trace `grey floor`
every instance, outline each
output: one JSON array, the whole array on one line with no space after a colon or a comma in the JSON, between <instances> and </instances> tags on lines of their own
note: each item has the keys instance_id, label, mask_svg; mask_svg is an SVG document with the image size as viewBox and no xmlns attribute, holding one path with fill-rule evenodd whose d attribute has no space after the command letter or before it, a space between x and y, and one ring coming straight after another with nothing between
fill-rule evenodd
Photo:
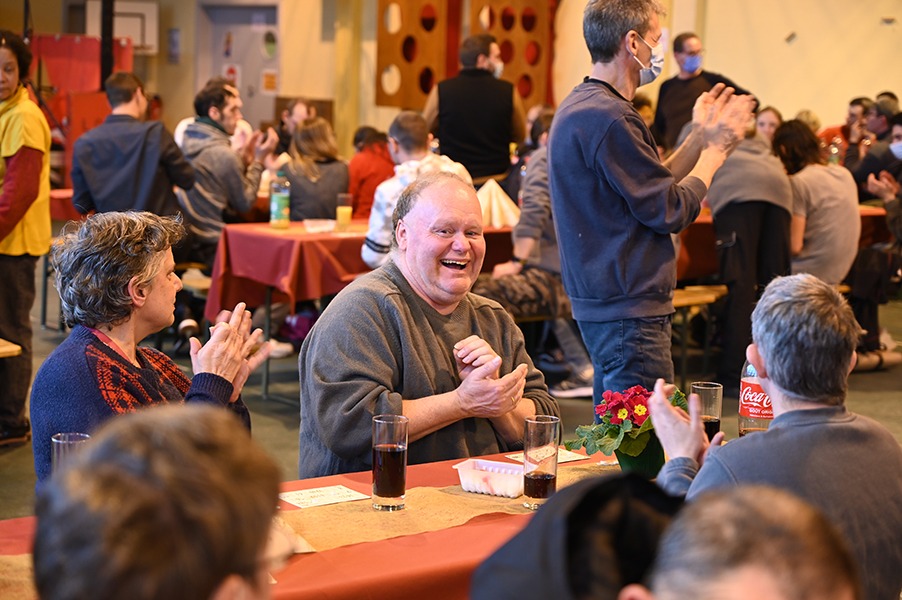
<instances>
[{"instance_id":1,"label":"grey floor","mask_svg":"<svg viewBox=\"0 0 902 600\"><path fill-rule=\"evenodd\" d=\"M296 356L272 361L271 393L282 398L265 400L260 395L260 373L254 374L244 392L244 398L252 413L253 435L280 463L285 480L296 479L298 451L299 393ZM893 370L852 374L847 404L851 410L870 416L882 423L902 442L902 366ZM33 514L33 492L35 482L31 444L0 449L0 519ZM35 335L34 368L38 367L46 357L64 338L65 334L40 325L40 277L38 283L38 300L32 312ZM576 425L592 422L592 405L589 399L560 400L565 438L571 437ZM902 341L902 300L881 307L881 323L898 340ZM729 439L737 435L736 415L738 402L736 398L725 398L723 428ZM702 380L700 351L693 349L690 355L690 380ZM51 289L48 305L49 325L54 325L58 310L58 300ZM185 358L176 360L190 373L190 364Z\"/></svg>"}]
</instances>

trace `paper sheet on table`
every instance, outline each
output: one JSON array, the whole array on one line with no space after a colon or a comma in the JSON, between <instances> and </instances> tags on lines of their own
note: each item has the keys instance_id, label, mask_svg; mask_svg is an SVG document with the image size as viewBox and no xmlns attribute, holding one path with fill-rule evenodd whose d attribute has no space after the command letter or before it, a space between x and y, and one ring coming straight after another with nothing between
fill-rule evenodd
<instances>
[{"instance_id":1,"label":"paper sheet on table","mask_svg":"<svg viewBox=\"0 0 902 600\"><path fill-rule=\"evenodd\" d=\"M558 464L563 463L587 459L589 457L585 455L569 451L570 450L562 449L558 449ZM511 454L505 456L510 459L522 463L524 459L523 452Z\"/></svg>"},{"instance_id":2,"label":"paper sheet on table","mask_svg":"<svg viewBox=\"0 0 902 600\"><path fill-rule=\"evenodd\" d=\"M481 205L483 216L483 225L494 227L514 226L518 223L520 215L520 209L516 204L504 191L494 179L490 179L476 192Z\"/></svg>"},{"instance_id":3,"label":"paper sheet on table","mask_svg":"<svg viewBox=\"0 0 902 600\"><path fill-rule=\"evenodd\" d=\"M369 499L370 497L366 495L350 489L342 485L335 485L317 488L280 493L279 499L300 508L307 508L337 503Z\"/></svg>"}]
</instances>

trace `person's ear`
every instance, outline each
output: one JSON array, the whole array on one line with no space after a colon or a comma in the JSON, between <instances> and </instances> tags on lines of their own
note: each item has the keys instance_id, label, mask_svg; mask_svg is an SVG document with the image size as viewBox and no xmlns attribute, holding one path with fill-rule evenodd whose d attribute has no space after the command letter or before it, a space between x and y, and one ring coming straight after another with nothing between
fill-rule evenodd
<instances>
[{"instance_id":1,"label":"person's ear","mask_svg":"<svg viewBox=\"0 0 902 600\"><path fill-rule=\"evenodd\" d=\"M133 304L136 308L144 305L147 298L147 287L139 283L137 277L132 277L128 283L127 290Z\"/></svg>"},{"instance_id":2,"label":"person's ear","mask_svg":"<svg viewBox=\"0 0 902 600\"><path fill-rule=\"evenodd\" d=\"M762 357L755 343L751 343L747 348L746 353L746 358L754 367L757 372L759 378L765 378L768 376L766 366Z\"/></svg>"},{"instance_id":3,"label":"person's ear","mask_svg":"<svg viewBox=\"0 0 902 600\"><path fill-rule=\"evenodd\" d=\"M617 597L617 600L654 600L654 596L650 590L638 584L629 584L620 591Z\"/></svg>"},{"instance_id":4,"label":"person's ear","mask_svg":"<svg viewBox=\"0 0 902 600\"><path fill-rule=\"evenodd\" d=\"M852 373L858 361L858 355L857 351L853 351L849 366L847 373L847 375Z\"/></svg>"},{"instance_id":5,"label":"person's ear","mask_svg":"<svg viewBox=\"0 0 902 600\"><path fill-rule=\"evenodd\" d=\"M208 110L207 116L212 120L218 122L222 119L222 114L221 110L217 107L211 106Z\"/></svg>"},{"instance_id":6,"label":"person's ear","mask_svg":"<svg viewBox=\"0 0 902 600\"><path fill-rule=\"evenodd\" d=\"M409 229L404 219L400 219L396 228L395 235L399 250L406 250L409 239Z\"/></svg>"},{"instance_id":7,"label":"person's ear","mask_svg":"<svg viewBox=\"0 0 902 600\"><path fill-rule=\"evenodd\" d=\"M547 141L549 133L550 132L546 131L541 134L538 141L539 146L543 146L547 145Z\"/></svg>"},{"instance_id":8,"label":"person's ear","mask_svg":"<svg viewBox=\"0 0 902 600\"><path fill-rule=\"evenodd\" d=\"M641 43L639 33L631 29L625 36L624 45L625 48L630 55L635 56L637 55L639 50L639 46Z\"/></svg>"}]
</instances>

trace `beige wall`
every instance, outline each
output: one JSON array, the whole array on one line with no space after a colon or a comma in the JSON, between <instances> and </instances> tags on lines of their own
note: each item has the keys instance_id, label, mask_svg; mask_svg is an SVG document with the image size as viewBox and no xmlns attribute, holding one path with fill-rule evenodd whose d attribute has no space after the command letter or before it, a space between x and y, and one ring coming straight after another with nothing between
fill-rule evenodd
<instances>
[{"instance_id":1,"label":"beige wall","mask_svg":"<svg viewBox=\"0 0 902 600\"><path fill-rule=\"evenodd\" d=\"M843 122L849 99L858 96L873 97L882 90L889 89L902 94L902 72L897 61L902 47L902 2L898 0L754 0L711 0L708 4L704 41L706 48L706 67L724 73L756 93L763 103L774 105L790 118L803 108L812 109L825 125ZM895 18L895 24L883 25L880 19ZM792 32L796 37L791 43L785 40Z\"/></svg>"},{"instance_id":2,"label":"beige wall","mask_svg":"<svg viewBox=\"0 0 902 600\"><path fill-rule=\"evenodd\" d=\"M846 0L666 0L669 14L665 20L668 48L663 78L676 72L669 46L672 34L693 28L702 36L706 51L704 68L727 75L754 92L765 104L774 104L790 117L801 108L814 109L825 125L841 121L849 99L858 95L872 96L886 88L902 94L902 73L895 61L902 38L902 3L898 0L871 0L861 3ZM377 5L376 0L273 0L278 2L282 43L280 95L300 95L341 100L343 90L357 90L355 116L342 115L343 140L361 123L386 129L397 110L375 106ZM199 39L199 22L204 18L196 0L160 0L160 53L154 57L136 57L136 71L146 79L149 90L163 94L166 124L172 128L180 117L192 114L192 100L197 84L198 49L208 46ZM591 67L582 37L581 19L585 0L562 0L558 7L553 90L558 103ZM356 69L344 70L337 64L336 23L350 5L359 8L359 50ZM45 34L61 31L63 0L32 0L36 30ZM17 31L22 27L22 3L15 0L0 1L0 23ZM181 30L182 55L178 65L167 64L167 31L174 26ZM659 81L642 89L656 100ZM897 22L883 25L882 18L895 18ZM336 81L336 73L347 72L342 82ZM786 42L787 35L796 33L794 42ZM242 0L221 0L222 4L236 3ZM358 81L348 81L355 71ZM213 5L217 0L202 0ZM258 4L266 0L248 0Z\"/></svg>"},{"instance_id":3,"label":"beige wall","mask_svg":"<svg viewBox=\"0 0 902 600\"><path fill-rule=\"evenodd\" d=\"M32 16L35 31L41 33L56 33L62 31L63 0L32 0L31 4ZM24 16L24 0L1 0L0 5L0 28L10 30L19 35L23 34Z\"/></svg>"},{"instance_id":4,"label":"beige wall","mask_svg":"<svg viewBox=\"0 0 902 600\"><path fill-rule=\"evenodd\" d=\"M843 0L673 0L667 3L670 15L664 20L669 39L663 78L677 73L670 46L673 35L693 29L701 36L705 47L704 69L724 74L756 94L762 103L776 105L789 119L803 108L814 110L825 126L843 121L848 101L855 96L873 97L886 88L902 94L902 72L896 63L902 43L902 3L898 0L870 0L866 2ZM554 79L555 98L558 103L591 68L580 28L585 0L563 0L559 6L556 28ZM659 82L640 88L656 101ZM896 18L895 23L883 24L883 18ZM791 33L795 33L794 42L785 41Z\"/></svg>"},{"instance_id":5,"label":"beige wall","mask_svg":"<svg viewBox=\"0 0 902 600\"><path fill-rule=\"evenodd\" d=\"M193 114L193 99L196 91L195 78L197 57L196 50L196 23L198 10L193 2L182 0L159 0L159 10L160 52L154 57L136 57L136 67L143 62L145 67L145 84L149 90L162 94L164 105L163 120L169 130L173 130L180 119ZM168 33L171 28L178 28L180 32L180 58L177 64L168 64Z\"/></svg>"}]
</instances>

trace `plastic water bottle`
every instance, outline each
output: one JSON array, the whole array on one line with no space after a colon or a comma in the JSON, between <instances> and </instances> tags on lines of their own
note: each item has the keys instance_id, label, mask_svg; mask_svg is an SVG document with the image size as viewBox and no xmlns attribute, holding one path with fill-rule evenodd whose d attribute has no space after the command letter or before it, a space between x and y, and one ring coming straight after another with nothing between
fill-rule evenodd
<instances>
[{"instance_id":1,"label":"plastic water bottle","mask_svg":"<svg viewBox=\"0 0 902 600\"><path fill-rule=\"evenodd\" d=\"M827 157L828 163L836 165L840 164L841 159L840 152L840 146L842 145L842 141L839 137L835 137L831 142L827 150L828 155Z\"/></svg>"},{"instance_id":2,"label":"plastic water bottle","mask_svg":"<svg viewBox=\"0 0 902 600\"><path fill-rule=\"evenodd\" d=\"M274 228L284 229L289 227L290 221L290 183L285 176L283 171L279 170L276 177L270 184L270 225Z\"/></svg>"},{"instance_id":3,"label":"plastic water bottle","mask_svg":"<svg viewBox=\"0 0 902 600\"><path fill-rule=\"evenodd\" d=\"M750 433L767 430L774 417L770 398L762 389L759 382L756 369L750 362L746 361L742 369L740 387L738 424L739 436L742 437Z\"/></svg>"}]
</instances>

